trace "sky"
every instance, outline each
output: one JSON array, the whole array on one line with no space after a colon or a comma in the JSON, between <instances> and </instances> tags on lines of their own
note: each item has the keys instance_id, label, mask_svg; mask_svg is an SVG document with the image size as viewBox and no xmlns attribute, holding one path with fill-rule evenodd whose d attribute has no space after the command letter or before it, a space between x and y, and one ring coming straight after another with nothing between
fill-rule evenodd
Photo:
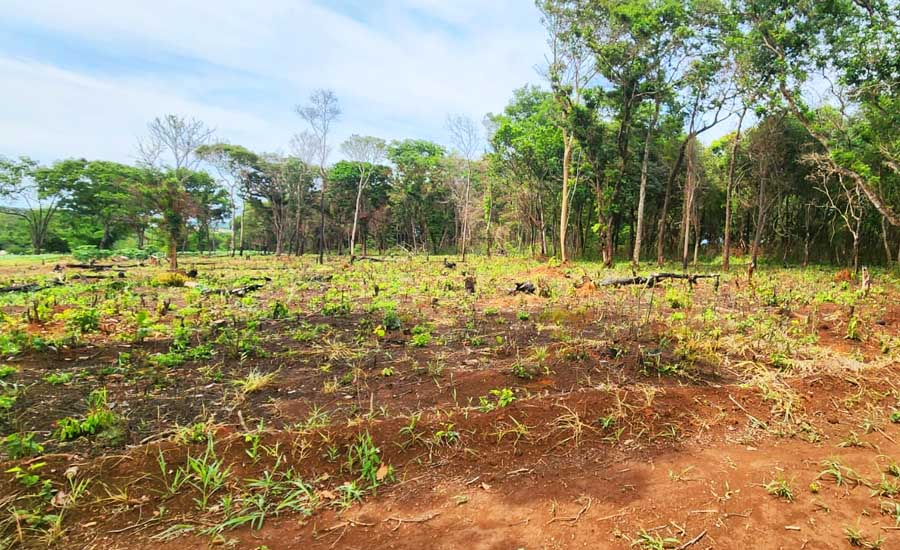
<instances>
[{"instance_id":1,"label":"sky","mask_svg":"<svg viewBox=\"0 0 900 550\"><path fill-rule=\"evenodd\" d=\"M70 157L135 162L137 143L154 117L172 113L198 118L216 130L216 138L263 152L287 152L291 136L306 127L295 111L318 88L334 89L343 111L333 133L335 146L351 134L373 135L387 139L421 138L448 145L447 115L467 115L479 123L485 113L501 111L518 87L541 80L535 68L543 63L547 40L532 0L152 0L0 0L0 156L26 155L46 163Z\"/></svg>"}]
</instances>

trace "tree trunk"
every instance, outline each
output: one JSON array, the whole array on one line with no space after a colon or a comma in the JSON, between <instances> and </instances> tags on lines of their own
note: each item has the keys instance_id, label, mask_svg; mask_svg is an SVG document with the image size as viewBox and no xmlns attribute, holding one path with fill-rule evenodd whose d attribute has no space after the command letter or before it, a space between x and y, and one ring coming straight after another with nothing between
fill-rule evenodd
<instances>
[{"instance_id":1,"label":"tree trunk","mask_svg":"<svg viewBox=\"0 0 900 550\"><path fill-rule=\"evenodd\" d=\"M178 266L177 261L178 241L179 237L178 233L170 231L167 239L169 267L170 270L176 270Z\"/></svg>"},{"instance_id":2,"label":"tree trunk","mask_svg":"<svg viewBox=\"0 0 900 550\"><path fill-rule=\"evenodd\" d=\"M362 194L363 190L364 182L363 176L361 176L358 186L352 227L350 239L350 258L354 257L355 253L355 239L357 231L358 221Z\"/></svg>"},{"instance_id":3,"label":"tree trunk","mask_svg":"<svg viewBox=\"0 0 900 550\"><path fill-rule=\"evenodd\" d=\"M887 266L890 267L893 261L891 249L890 249L888 237L887 222L885 217L881 215L881 225L883 245L885 250Z\"/></svg>"},{"instance_id":4,"label":"tree trunk","mask_svg":"<svg viewBox=\"0 0 900 550\"><path fill-rule=\"evenodd\" d=\"M568 220L568 213L569 199L568 195L569 187L569 175L571 158L572 140L565 128L563 132L564 150L562 171L562 194L560 206L560 222L559 245L559 250L561 262L565 263L567 259L566 254L566 243L565 243Z\"/></svg>"},{"instance_id":5,"label":"tree trunk","mask_svg":"<svg viewBox=\"0 0 900 550\"><path fill-rule=\"evenodd\" d=\"M683 269L687 270L690 237L695 184L694 149L693 140L690 140L686 154L686 172L684 190L682 228L683 235L682 264Z\"/></svg>"},{"instance_id":6,"label":"tree trunk","mask_svg":"<svg viewBox=\"0 0 900 550\"><path fill-rule=\"evenodd\" d=\"M240 251L240 255L243 256L244 250L244 223L245 217L246 205L245 203L241 210L240 225L240 233L239 237Z\"/></svg>"},{"instance_id":7,"label":"tree trunk","mask_svg":"<svg viewBox=\"0 0 900 550\"><path fill-rule=\"evenodd\" d=\"M632 264L636 269L639 264L643 227L645 203L649 164L649 160L652 136L659 115L661 98L657 93L655 101L654 113L646 133L642 163L639 196L636 218L636 228L634 234L634 245L632 259Z\"/></svg>"},{"instance_id":8,"label":"tree trunk","mask_svg":"<svg viewBox=\"0 0 900 550\"><path fill-rule=\"evenodd\" d=\"M679 148L679 152L675 162L670 171L665 190L663 204L660 213L657 229L657 262L658 266L662 266L665 261L664 250L665 238L666 220L671 199L671 191L678 173L683 162L687 143L691 138L690 136L684 140Z\"/></svg>"},{"instance_id":9,"label":"tree trunk","mask_svg":"<svg viewBox=\"0 0 900 550\"><path fill-rule=\"evenodd\" d=\"M729 159L728 178L726 189L726 198L725 219L722 269L727 272L730 267L731 229L732 206L733 194L735 183L736 157L741 137L742 124L748 107L744 106L739 117L736 132L731 149L731 158Z\"/></svg>"},{"instance_id":10,"label":"tree trunk","mask_svg":"<svg viewBox=\"0 0 900 550\"><path fill-rule=\"evenodd\" d=\"M320 201L320 232L319 239L318 264L324 264L325 233L325 203L326 181L326 176L324 166L320 166L320 175L322 182Z\"/></svg>"},{"instance_id":11,"label":"tree trunk","mask_svg":"<svg viewBox=\"0 0 900 550\"><path fill-rule=\"evenodd\" d=\"M758 257L759 247L765 222L766 207L765 206L765 183L767 176L767 170L763 169L759 177L758 189L757 220L751 250L751 265L756 267Z\"/></svg>"}]
</instances>

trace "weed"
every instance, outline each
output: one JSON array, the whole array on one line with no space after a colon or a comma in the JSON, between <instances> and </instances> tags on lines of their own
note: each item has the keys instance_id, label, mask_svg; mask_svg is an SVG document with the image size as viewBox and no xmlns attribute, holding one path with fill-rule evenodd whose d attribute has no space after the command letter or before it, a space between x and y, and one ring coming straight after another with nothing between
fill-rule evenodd
<instances>
[{"instance_id":1,"label":"weed","mask_svg":"<svg viewBox=\"0 0 900 550\"><path fill-rule=\"evenodd\" d=\"M34 441L35 433L32 432L20 434L15 433L7 435L2 441L4 451L10 459L14 460L22 458L41 454L44 450L44 446Z\"/></svg>"},{"instance_id":2,"label":"weed","mask_svg":"<svg viewBox=\"0 0 900 550\"><path fill-rule=\"evenodd\" d=\"M776 478L765 484L765 489L769 494L787 501L793 503L795 496L790 484L785 478Z\"/></svg>"},{"instance_id":3,"label":"weed","mask_svg":"<svg viewBox=\"0 0 900 550\"><path fill-rule=\"evenodd\" d=\"M231 381L233 384L238 387L242 394L247 394L254 393L262 390L269 386L276 377L279 371L275 371L267 373L262 373L253 368L245 377Z\"/></svg>"}]
</instances>

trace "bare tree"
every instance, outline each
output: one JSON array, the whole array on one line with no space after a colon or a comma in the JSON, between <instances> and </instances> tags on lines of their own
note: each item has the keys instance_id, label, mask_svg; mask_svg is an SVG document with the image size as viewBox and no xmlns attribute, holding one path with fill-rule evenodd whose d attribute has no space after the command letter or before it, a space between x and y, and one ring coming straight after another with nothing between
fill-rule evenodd
<instances>
[{"instance_id":1,"label":"bare tree","mask_svg":"<svg viewBox=\"0 0 900 550\"><path fill-rule=\"evenodd\" d=\"M191 200L184 188L187 181L199 166L202 160L197 150L208 143L214 131L198 120L173 114L155 118L148 126L148 137L138 143L139 162L151 170L154 174L153 188L149 194L151 200L162 216L164 228L167 237L168 259L172 270L177 269L177 249L191 210Z\"/></svg>"},{"instance_id":2,"label":"bare tree","mask_svg":"<svg viewBox=\"0 0 900 550\"><path fill-rule=\"evenodd\" d=\"M469 229L469 201L471 185L471 164L480 144L480 136L475 122L466 115L448 116L447 126L453 146L463 159L465 183L462 212L461 255L461 261L465 262Z\"/></svg>"},{"instance_id":3,"label":"bare tree","mask_svg":"<svg viewBox=\"0 0 900 550\"><path fill-rule=\"evenodd\" d=\"M213 166L228 190L231 213L230 253L233 258L236 254L238 226L237 221L237 201L242 175L242 167L233 162L230 156L222 148L205 146L198 149L199 156ZM241 224L243 227L243 211L241 217Z\"/></svg>"},{"instance_id":4,"label":"bare tree","mask_svg":"<svg viewBox=\"0 0 900 550\"><path fill-rule=\"evenodd\" d=\"M817 182L817 188L824 196L827 202L825 206L838 214L852 238L853 254L852 260L854 272L858 273L860 268L859 261L859 249L862 219L863 219L867 202L864 193L856 179L846 177L842 171L835 169L835 165L827 154L813 153L805 156L804 161L813 166L814 170L809 177ZM832 189L832 183L838 184Z\"/></svg>"},{"instance_id":5,"label":"bare tree","mask_svg":"<svg viewBox=\"0 0 900 550\"><path fill-rule=\"evenodd\" d=\"M382 139L370 136L361 136L354 134L341 144L341 150L350 160L358 164L359 174L350 242L350 253L351 259L355 254L355 245L362 193L378 164L384 160L386 155L386 142Z\"/></svg>"},{"instance_id":6,"label":"bare tree","mask_svg":"<svg viewBox=\"0 0 900 550\"><path fill-rule=\"evenodd\" d=\"M312 134L316 139L313 151L314 157L319 170L319 176L321 181L320 212L320 228L318 258L318 263L324 263L325 231L325 194L327 187L327 162L331 151L329 140L332 125L337 119L341 113L337 97L333 90L317 89L311 95L307 106L296 105L296 111L310 127Z\"/></svg>"}]
</instances>

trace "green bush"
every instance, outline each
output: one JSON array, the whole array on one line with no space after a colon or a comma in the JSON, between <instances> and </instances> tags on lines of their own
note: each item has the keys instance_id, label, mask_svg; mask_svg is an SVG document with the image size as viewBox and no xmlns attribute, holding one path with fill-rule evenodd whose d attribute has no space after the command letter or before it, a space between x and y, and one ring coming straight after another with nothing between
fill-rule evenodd
<instances>
[{"instance_id":1,"label":"green bush","mask_svg":"<svg viewBox=\"0 0 900 550\"><path fill-rule=\"evenodd\" d=\"M84 245L75 248L72 252L73 257L80 262L88 262L92 260L101 260L109 257L114 253L110 250L104 249L100 249L96 246L92 245Z\"/></svg>"}]
</instances>

